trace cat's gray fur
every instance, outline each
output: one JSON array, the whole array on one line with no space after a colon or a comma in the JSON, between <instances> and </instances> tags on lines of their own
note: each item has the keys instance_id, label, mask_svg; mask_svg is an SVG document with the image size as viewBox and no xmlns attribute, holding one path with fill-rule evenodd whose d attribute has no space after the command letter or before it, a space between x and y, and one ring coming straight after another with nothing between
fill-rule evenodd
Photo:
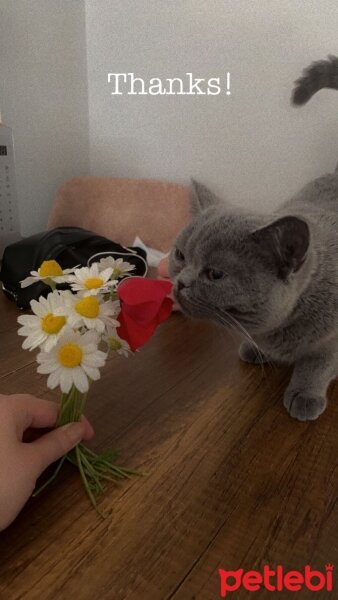
<instances>
[{"instance_id":1,"label":"cat's gray fur","mask_svg":"<svg viewBox=\"0 0 338 600\"><path fill-rule=\"evenodd\" d=\"M303 71L302 77L295 82L295 87L293 91L292 99L293 105L302 105L309 101L311 97L321 89L326 88L338 90L338 58L334 56L329 56L327 60L323 60L314 62Z\"/></svg>"},{"instance_id":2,"label":"cat's gray fur","mask_svg":"<svg viewBox=\"0 0 338 600\"><path fill-rule=\"evenodd\" d=\"M291 416L301 420L315 420L325 409L327 402L326 394L330 381L338 375L338 172L317 179L303 188L294 198L271 215L248 214L227 205L202 185L194 182L193 219L179 235L170 257L170 274L174 280L174 294L183 311L189 316L210 319L222 325L235 327L250 334L239 348L241 359L255 363L266 360L295 365L292 377L284 395L284 404ZM225 276L211 281L210 277L220 276L220 272Z\"/></svg>"}]
</instances>

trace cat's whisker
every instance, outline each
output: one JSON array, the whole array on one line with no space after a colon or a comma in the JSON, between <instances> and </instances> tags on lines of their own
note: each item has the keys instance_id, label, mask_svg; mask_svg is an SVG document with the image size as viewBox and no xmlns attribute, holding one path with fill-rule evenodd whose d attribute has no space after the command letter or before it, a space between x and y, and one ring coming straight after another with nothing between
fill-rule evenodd
<instances>
[{"instance_id":1,"label":"cat's whisker","mask_svg":"<svg viewBox=\"0 0 338 600\"><path fill-rule=\"evenodd\" d=\"M264 364L269 361L265 359L257 344L249 333L244 326L239 323L232 315L227 314L226 316L232 320L238 332L240 332L249 343L255 348L259 362L259 364L262 369L264 376L266 375L265 368ZM224 323L228 325L228 323L222 314L223 320L224 318Z\"/></svg>"},{"instance_id":2,"label":"cat's whisker","mask_svg":"<svg viewBox=\"0 0 338 600\"><path fill-rule=\"evenodd\" d=\"M189 300L190 307L197 309L203 309L204 316L209 318L214 321L218 322L222 327L226 327L230 334L233 336L232 332L234 331L242 337L255 348L257 355L258 363L262 370L265 377L266 374L265 364L274 367L273 363L263 355L257 344L251 335L243 325L234 317L228 313L220 313L219 310L211 305L207 305L202 301L195 297L193 301Z\"/></svg>"},{"instance_id":3,"label":"cat's whisker","mask_svg":"<svg viewBox=\"0 0 338 600\"><path fill-rule=\"evenodd\" d=\"M238 341L233 337L233 331L239 333L236 327L228 321L222 321L218 318L217 311L211 306L206 306L204 302L200 301L196 298L193 299L195 300L190 302L191 306L197 309L202 308L204 316L210 317L210 320L215 321L220 324L222 328L226 327L227 330L231 335L234 341Z\"/></svg>"}]
</instances>

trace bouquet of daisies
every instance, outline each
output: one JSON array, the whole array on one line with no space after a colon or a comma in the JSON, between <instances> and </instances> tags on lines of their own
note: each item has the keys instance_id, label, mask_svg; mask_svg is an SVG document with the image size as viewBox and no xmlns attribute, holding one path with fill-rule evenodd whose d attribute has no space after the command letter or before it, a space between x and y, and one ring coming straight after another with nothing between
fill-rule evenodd
<instances>
[{"instance_id":1,"label":"bouquet of daisies","mask_svg":"<svg viewBox=\"0 0 338 600\"><path fill-rule=\"evenodd\" d=\"M120 283L121 279L132 274L134 266L120 258L106 257L88 267L63 270L55 260L44 261L40 267L21 283L22 288L42 280L52 291L45 297L30 302L32 314L18 317L18 322L22 326L17 332L25 338L21 347L30 350L40 349L37 355L38 373L48 375L47 385L50 389L61 388L61 404L57 426L79 420L84 411L87 395L92 383L100 378L100 371L105 365L109 352L114 351L126 357L146 341L159 323L169 316L172 308L172 301L167 297L171 287L169 283L129 277ZM97 495L103 491L103 481L117 482L132 475L135 471L113 465L117 453L109 449L98 455L81 443L60 460L53 475L35 494L39 492L55 479L65 461L69 461L78 468L87 493L93 505L97 509ZM118 288L119 282L124 292L124 302ZM60 284L64 288L66 283L69 289L57 289Z\"/></svg>"}]
</instances>

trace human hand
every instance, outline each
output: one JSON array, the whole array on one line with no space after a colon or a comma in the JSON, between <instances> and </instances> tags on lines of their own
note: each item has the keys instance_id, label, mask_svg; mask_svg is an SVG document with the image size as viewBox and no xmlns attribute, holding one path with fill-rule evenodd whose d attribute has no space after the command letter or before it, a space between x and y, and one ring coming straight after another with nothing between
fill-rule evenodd
<instances>
[{"instance_id":1,"label":"human hand","mask_svg":"<svg viewBox=\"0 0 338 600\"><path fill-rule=\"evenodd\" d=\"M19 394L8 396L0 395L0 526L0 531L8 526L15 518L33 492L37 479L44 470L52 463L60 458L78 444L83 439L88 441L94 434L92 427L86 419L54 429L30 443L23 443L24 432L28 429L51 428L55 426L58 415L58 406L53 402L38 399L31 395Z\"/></svg>"}]
</instances>

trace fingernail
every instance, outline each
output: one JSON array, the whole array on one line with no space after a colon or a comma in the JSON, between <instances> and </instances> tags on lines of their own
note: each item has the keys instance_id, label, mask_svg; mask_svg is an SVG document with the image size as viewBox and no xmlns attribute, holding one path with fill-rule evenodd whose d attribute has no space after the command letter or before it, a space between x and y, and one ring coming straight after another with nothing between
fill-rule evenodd
<instances>
[{"instance_id":1,"label":"fingernail","mask_svg":"<svg viewBox=\"0 0 338 600\"><path fill-rule=\"evenodd\" d=\"M84 427L84 431L92 436L95 434L94 429L92 425L84 415L81 415L80 420Z\"/></svg>"},{"instance_id":2,"label":"fingernail","mask_svg":"<svg viewBox=\"0 0 338 600\"><path fill-rule=\"evenodd\" d=\"M82 423L83 422L70 422L72 423L68 423L60 428L61 430L66 431L67 429L67 434L75 444L76 443L81 442L84 431L84 427Z\"/></svg>"}]
</instances>

